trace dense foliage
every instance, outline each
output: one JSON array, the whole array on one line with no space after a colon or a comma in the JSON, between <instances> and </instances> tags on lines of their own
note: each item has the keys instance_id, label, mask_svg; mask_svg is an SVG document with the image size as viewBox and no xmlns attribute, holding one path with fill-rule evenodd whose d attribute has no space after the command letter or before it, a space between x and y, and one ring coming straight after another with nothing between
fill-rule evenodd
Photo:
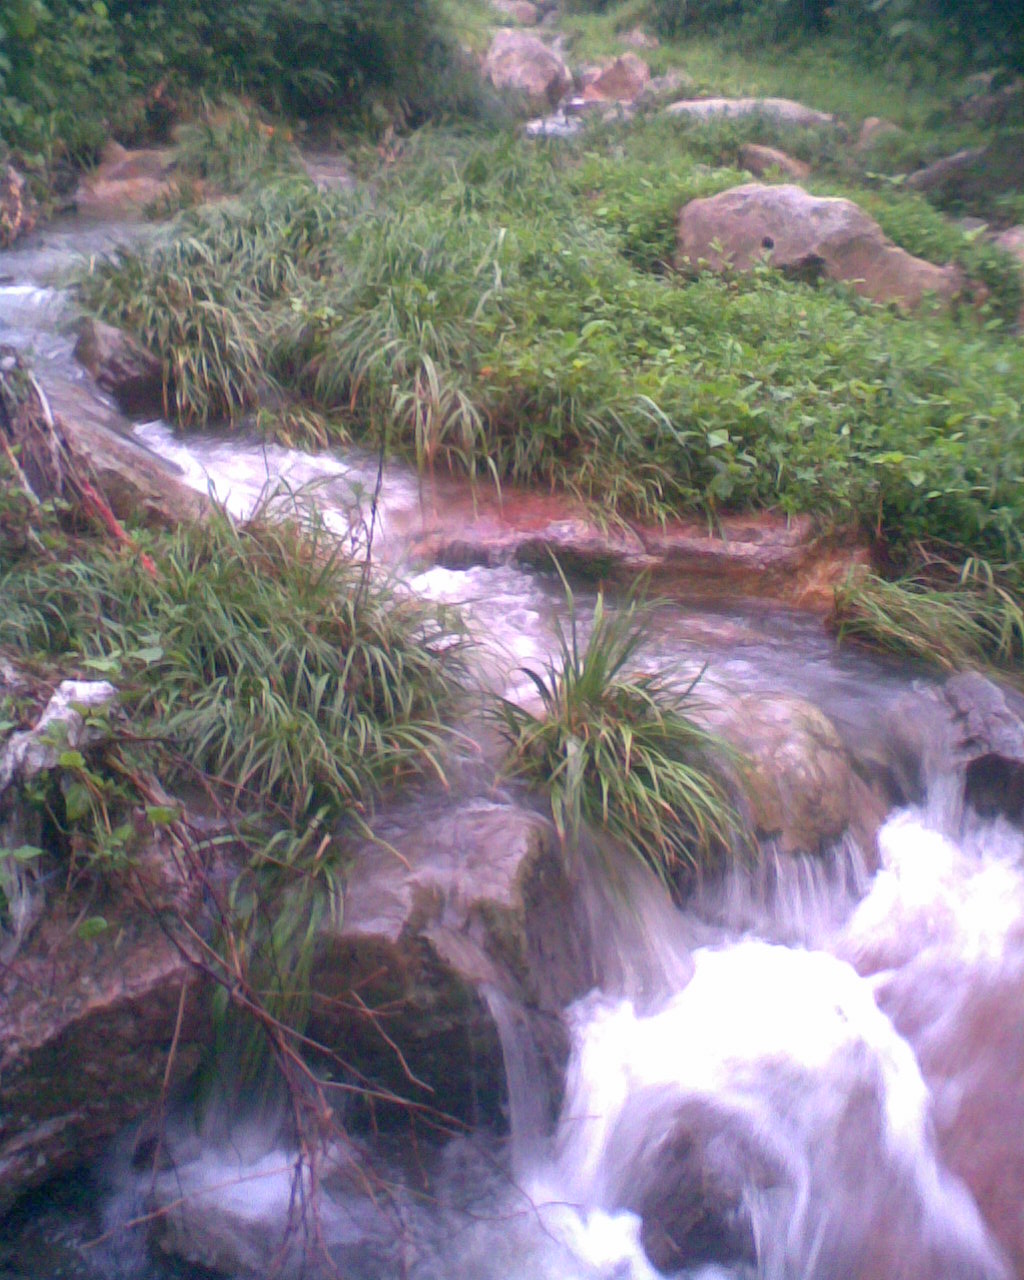
<instances>
[{"instance_id":1,"label":"dense foliage","mask_svg":"<svg viewBox=\"0 0 1024 1280\"><path fill-rule=\"evenodd\" d=\"M354 122L381 99L404 104L415 116L465 97L466 80L453 73L453 49L431 0L211 0L205 3L150 4L132 0L9 0L0 13L0 137L10 146L49 161L66 156L77 162L91 157L111 131L126 140L160 128L178 97L197 90L242 92L275 109L308 118L326 115L332 123Z\"/></svg>"},{"instance_id":2,"label":"dense foliage","mask_svg":"<svg viewBox=\"0 0 1024 1280\"><path fill-rule=\"evenodd\" d=\"M990 65L1002 65L1009 61L1024 66L1024 12L1017 0L837 0L830 4L823 0L650 0L649 12L657 28L666 36L693 31L732 31L752 43L790 41L829 30L851 37L867 48L891 54L895 46L903 54L927 56L943 61L980 61Z\"/></svg>"},{"instance_id":3,"label":"dense foliage","mask_svg":"<svg viewBox=\"0 0 1024 1280\"><path fill-rule=\"evenodd\" d=\"M375 206L353 196L325 196L291 178L239 202L189 214L170 243L96 268L83 284L83 299L114 322L132 328L165 362L168 401L182 424L241 418L268 379L312 408L335 437L389 442L425 463L566 488L625 516L656 517L687 509L709 512L768 505L879 527L896 541L941 538L1000 563L1021 562L1024 497L1020 479L1024 369L1017 340L993 316L982 326L973 313L906 316L864 301L845 288L788 282L772 271L681 280L652 268L671 250L674 212L689 198L725 188L739 175L699 162L671 123L659 121L619 136L613 129L550 151L511 137L475 138L431 131L411 140L401 162L380 173ZM921 252L936 232L923 203L901 196L889 208L888 231ZM971 248L963 233L948 231L944 245Z\"/></svg>"}]
</instances>

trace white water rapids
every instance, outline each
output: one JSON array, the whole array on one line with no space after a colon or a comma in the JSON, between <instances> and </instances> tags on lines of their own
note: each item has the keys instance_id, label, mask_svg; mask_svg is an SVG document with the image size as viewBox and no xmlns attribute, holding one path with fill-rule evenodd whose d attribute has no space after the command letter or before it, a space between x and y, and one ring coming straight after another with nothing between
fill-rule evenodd
<instances>
[{"instance_id":1,"label":"white water rapids","mask_svg":"<svg viewBox=\"0 0 1024 1280\"><path fill-rule=\"evenodd\" d=\"M963 811L958 782L937 771L921 807L893 813L880 831L881 868L870 873L857 847L843 844L825 859L793 859L765 850L772 886L742 870L680 914L651 885L635 884L630 919L607 931L601 986L566 1011L573 1039L561 1112L554 1132L546 1132L532 1101L532 1051L514 1011L492 992L491 1010L503 1033L513 1134L509 1143L467 1136L423 1156L426 1173L404 1151L383 1150L389 1192L371 1196L349 1176L326 1179L315 1250L306 1270L281 1241L294 1200L293 1157L266 1124L187 1123L167 1135L175 1169L160 1175L169 1211L163 1238L187 1257L191 1246L230 1276L318 1275L324 1249L348 1280L651 1280L662 1273L703 1280L1004 1280L1012 1275L996 1240L1008 1237L995 1191L984 1222L972 1193L992 1190L1024 1141L1017 1079L1024 994L1024 839L1016 828ZM708 696L793 690L823 706L846 739L886 750L883 710L912 685L910 676L860 657L839 655L816 621L778 609L672 604L651 620L650 661L688 673L706 664ZM237 515L249 511L267 482L315 483L333 524L344 533L363 520L377 479L374 459L328 455L315 458L246 440L177 439L163 423L137 425L139 441L174 462L194 487L213 490ZM408 589L465 606L498 688L514 697L524 684L515 667L547 656L562 599L550 578L510 565L464 569L405 566ZM133 1173L126 1157L107 1169L105 1219L112 1234L79 1275L137 1280L170 1274L137 1233L116 1230L143 1209L154 1175ZM60 296L42 291L32 254L10 257L11 280L0 288L0 317L49 377L81 382L48 315ZM391 555L416 517L421 494L412 473L389 467L382 493L379 535ZM0 1277L43 1280L44 1271L27 1262Z\"/></svg>"}]
</instances>

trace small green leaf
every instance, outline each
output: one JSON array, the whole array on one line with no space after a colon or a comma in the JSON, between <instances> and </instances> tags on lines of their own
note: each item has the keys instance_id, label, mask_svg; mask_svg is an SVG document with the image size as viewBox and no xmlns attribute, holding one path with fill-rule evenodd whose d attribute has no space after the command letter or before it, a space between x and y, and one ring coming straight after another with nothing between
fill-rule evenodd
<instances>
[{"instance_id":1,"label":"small green leaf","mask_svg":"<svg viewBox=\"0 0 1024 1280\"><path fill-rule=\"evenodd\" d=\"M29 862L43 855L45 851L35 846L24 845L14 848L0 848L0 860L9 859L18 862Z\"/></svg>"},{"instance_id":2,"label":"small green leaf","mask_svg":"<svg viewBox=\"0 0 1024 1280\"><path fill-rule=\"evenodd\" d=\"M82 940L87 940L97 936L107 930L108 924L104 917L97 916L88 918L79 925L77 931L77 936Z\"/></svg>"},{"instance_id":3,"label":"small green leaf","mask_svg":"<svg viewBox=\"0 0 1024 1280\"><path fill-rule=\"evenodd\" d=\"M158 646L153 646L132 651L128 656L133 659L142 663L149 665L158 661L163 658L164 654L163 648Z\"/></svg>"},{"instance_id":4,"label":"small green leaf","mask_svg":"<svg viewBox=\"0 0 1024 1280\"><path fill-rule=\"evenodd\" d=\"M165 827L177 820L179 813L175 808L167 806L150 806L146 808L146 819L155 827Z\"/></svg>"},{"instance_id":5,"label":"small green leaf","mask_svg":"<svg viewBox=\"0 0 1024 1280\"><path fill-rule=\"evenodd\" d=\"M58 759L58 763L61 768L68 769L82 769L85 765L85 760L82 754L76 750L62 752Z\"/></svg>"},{"instance_id":6,"label":"small green leaf","mask_svg":"<svg viewBox=\"0 0 1024 1280\"><path fill-rule=\"evenodd\" d=\"M71 823L77 823L87 816L90 811L90 794L88 789L83 783L74 783L67 787L65 795L65 806L67 821Z\"/></svg>"}]
</instances>

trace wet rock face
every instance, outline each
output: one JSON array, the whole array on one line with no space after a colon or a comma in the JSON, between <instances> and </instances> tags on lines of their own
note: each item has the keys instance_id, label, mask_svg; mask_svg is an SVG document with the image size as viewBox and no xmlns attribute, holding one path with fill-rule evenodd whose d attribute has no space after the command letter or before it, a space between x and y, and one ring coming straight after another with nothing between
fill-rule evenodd
<instances>
[{"instance_id":1,"label":"wet rock face","mask_svg":"<svg viewBox=\"0 0 1024 1280\"><path fill-rule=\"evenodd\" d=\"M799 187L790 185L770 186L753 183L687 204L680 213L677 226L677 267L693 271L699 264L713 270L749 270L762 261L799 278L850 281L858 292L877 301L916 307L930 294L949 301L966 285L962 272L954 266L939 266L910 255L887 239L876 222L850 200L813 197Z\"/></svg>"},{"instance_id":2,"label":"wet rock face","mask_svg":"<svg viewBox=\"0 0 1024 1280\"><path fill-rule=\"evenodd\" d=\"M162 411L162 366L160 360L129 335L114 327L92 318L85 318L78 322L78 337L74 351L75 358L88 370L102 389L114 396L123 412L132 416L155 415Z\"/></svg>"},{"instance_id":3,"label":"wet rock face","mask_svg":"<svg viewBox=\"0 0 1024 1280\"><path fill-rule=\"evenodd\" d=\"M11 165L0 166L0 249L7 249L20 237L31 231L37 223L38 208L25 179L21 173Z\"/></svg>"},{"instance_id":4,"label":"wet rock face","mask_svg":"<svg viewBox=\"0 0 1024 1280\"><path fill-rule=\"evenodd\" d=\"M322 937L314 976L315 1006L311 1033L378 1086L470 1123L503 1120L505 1073L496 1020L485 994L490 987L524 1008L552 1093L559 1088L568 1047L559 1010L592 983L588 951L572 924L572 892L550 823L513 805L477 800L420 820L413 813L380 833L391 848L369 844L358 853L347 889L343 927Z\"/></svg>"},{"instance_id":5,"label":"wet rock face","mask_svg":"<svg viewBox=\"0 0 1024 1280\"><path fill-rule=\"evenodd\" d=\"M741 780L756 831L762 837L777 837L783 852L817 852L852 828L864 850L873 851L876 831L888 808L884 798L874 795L856 772L831 720L812 704L795 696L753 694L740 697L711 713L712 725L745 756L750 765L742 771Z\"/></svg>"},{"instance_id":6,"label":"wet rock face","mask_svg":"<svg viewBox=\"0 0 1024 1280\"><path fill-rule=\"evenodd\" d=\"M158 1104L167 1070L172 1087L195 1072L208 1031L196 973L156 926L128 918L88 942L76 937L77 914L51 909L29 947L23 948L5 969L0 984L0 1217L21 1193L97 1158L117 1133ZM180 1001L183 1015L176 1050L169 1065Z\"/></svg>"},{"instance_id":7,"label":"wet rock face","mask_svg":"<svg viewBox=\"0 0 1024 1280\"><path fill-rule=\"evenodd\" d=\"M496 33L485 59L484 74L497 89L510 91L521 95L532 110L541 111L556 105L572 86L572 77L563 59L538 37L513 29L502 29Z\"/></svg>"}]
</instances>

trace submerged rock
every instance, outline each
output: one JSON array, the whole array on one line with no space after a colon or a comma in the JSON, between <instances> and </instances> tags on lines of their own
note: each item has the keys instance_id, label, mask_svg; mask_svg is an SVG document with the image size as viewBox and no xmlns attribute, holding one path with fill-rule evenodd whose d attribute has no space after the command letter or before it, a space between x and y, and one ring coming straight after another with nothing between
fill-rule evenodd
<instances>
[{"instance_id":1,"label":"submerged rock","mask_svg":"<svg viewBox=\"0 0 1024 1280\"><path fill-rule=\"evenodd\" d=\"M510 91L522 96L532 109L539 110L555 106L572 87L572 76L560 55L538 37L519 30L505 28L496 32L484 62L484 74L497 89Z\"/></svg>"},{"instance_id":2,"label":"submerged rock","mask_svg":"<svg viewBox=\"0 0 1024 1280\"><path fill-rule=\"evenodd\" d=\"M129 334L94 318L86 317L79 321L77 327L78 337L74 351L75 358L87 369L102 389L114 396L123 412L135 416L160 414L163 406L162 399L163 378L161 361Z\"/></svg>"},{"instance_id":3,"label":"submerged rock","mask_svg":"<svg viewBox=\"0 0 1024 1280\"><path fill-rule=\"evenodd\" d=\"M762 260L787 273L807 279L825 278L851 282L857 291L877 301L916 307L930 294L947 301L963 291L966 279L956 265L938 266L909 254L886 238L879 225L850 200L816 197L793 185L774 186L751 183L687 204L679 215L677 229L677 265L682 269L750 270Z\"/></svg>"}]
</instances>

